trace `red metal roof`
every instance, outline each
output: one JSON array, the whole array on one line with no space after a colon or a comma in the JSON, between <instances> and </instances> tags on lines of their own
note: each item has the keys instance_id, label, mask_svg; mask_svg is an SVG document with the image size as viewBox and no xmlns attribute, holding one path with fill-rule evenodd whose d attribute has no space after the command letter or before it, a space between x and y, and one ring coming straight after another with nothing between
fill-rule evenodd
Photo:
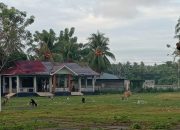
<instances>
[{"instance_id":1,"label":"red metal roof","mask_svg":"<svg viewBox=\"0 0 180 130\"><path fill-rule=\"evenodd\" d=\"M43 73L47 71L45 66L43 65L41 61L17 61L16 63L15 61L15 66L7 69L2 72L2 74L7 75L15 75L30 74L36 74Z\"/></svg>"},{"instance_id":2,"label":"red metal roof","mask_svg":"<svg viewBox=\"0 0 180 130\"><path fill-rule=\"evenodd\" d=\"M16 61L15 64L16 65L5 70L0 74L5 75L46 75L55 74L55 72L61 69L65 66L66 67L78 75L85 75L87 76L100 75L94 71L90 68L88 67L84 67L79 65L75 63L54 63L50 62L32 61Z\"/></svg>"}]
</instances>

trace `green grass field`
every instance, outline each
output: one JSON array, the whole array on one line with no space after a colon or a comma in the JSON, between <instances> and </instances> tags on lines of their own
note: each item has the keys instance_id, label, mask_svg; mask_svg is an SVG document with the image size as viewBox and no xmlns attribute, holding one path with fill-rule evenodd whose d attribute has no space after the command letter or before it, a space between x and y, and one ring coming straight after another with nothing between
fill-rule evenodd
<instances>
[{"instance_id":1,"label":"green grass field","mask_svg":"<svg viewBox=\"0 0 180 130\"><path fill-rule=\"evenodd\" d=\"M39 103L37 108L30 107L28 103L31 97L24 97L26 98L19 97L15 97L11 98L7 104L2 107L2 111L0 114L0 130L35 130L33 129L42 130L52 130L63 129L70 130L68 129L93 130L106 130L110 129L119 130L120 128L125 129L135 129L139 128L144 129L180 129L180 93L172 93L158 93L134 94L127 100L121 100L121 94L113 94L90 96L84 96L86 99L86 103L81 103L81 96L70 96L68 101L67 96L62 96L56 97L52 100L46 97L32 97Z\"/></svg>"}]
</instances>

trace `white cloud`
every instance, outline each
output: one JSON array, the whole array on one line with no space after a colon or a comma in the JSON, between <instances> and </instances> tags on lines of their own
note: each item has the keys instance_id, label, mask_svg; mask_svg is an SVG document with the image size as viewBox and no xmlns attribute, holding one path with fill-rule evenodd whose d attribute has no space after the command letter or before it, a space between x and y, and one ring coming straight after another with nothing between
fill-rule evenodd
<instances>
[{"instance_id":1,"label":"white cloud","mask_svg":"<svg viewBox=\"0 0 180 130\"><path fill-rule=\"evenodd\" d=\"M158 5L162 3L163 0L99 0L97 6L95 6L94 11L95 14L97 15L101 15L105 17L118 17L122 19L123 18L134 18L141 14L141 11L137 9L140 7L146 7L150 6L150 7L155 5L158 4Z\"/></svg>"},{"instance_id":2,"label":"white cloud","mask_svg":"<svg viewBox=\"0 0 180 130\"><path fill-rule=\"evenodd\" d=\"M8 0L0 0L9 6L13 6L22 11L27 11L28 15L33 15L36 17L35 22L30 28L32 31L53 28L57 33L66 27L72 27L72 26L76 28L76 34L79 38L79 42L86 42L87 37L92 33L94 33L98 30L106 34L110 39L110 47L116 55L117 62L121 61L125 61L134 59L134 61L144 60L147 61L155 61L154 56L158 60L162 61L169 60L165 53L169 53L164 50L167 43L172 44L176 41L173 39L174 31L174 25L175 25L180 13L180 2L177 0L114 0L89 0L91 1L83 0L53 0L49 1L39 0ZM164 53L157 53L157 49L162 51ZM148 52L152 55L146 55L146 52Z\"/></svg>"}]
</instances>

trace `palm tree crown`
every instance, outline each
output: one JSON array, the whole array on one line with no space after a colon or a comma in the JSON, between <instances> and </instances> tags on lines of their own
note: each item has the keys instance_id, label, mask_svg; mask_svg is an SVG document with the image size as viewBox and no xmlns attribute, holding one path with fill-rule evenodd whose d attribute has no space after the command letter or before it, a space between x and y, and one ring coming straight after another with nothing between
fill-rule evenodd
<instances>
[{"instance_id":1,"label":"palm tree crown","mask_svg":"<svg viewBox=\"0 0 180 130\"><path fill-rule=\"evenodd\" d=\"M97 32L97 34L91 34L91 35L88 39L89 43L88 41L87 46L89 49L89 53L87 57L88 59L88 61L91 67L95 69L97 72L101 72L107 69L111 65L109 59L107 58L110 58L114 60L115 60L115 57L113 53L111 53L109 47L108 48L109 42L109 38L105 37L103 33Z\"/></svg>"}]
</instances>

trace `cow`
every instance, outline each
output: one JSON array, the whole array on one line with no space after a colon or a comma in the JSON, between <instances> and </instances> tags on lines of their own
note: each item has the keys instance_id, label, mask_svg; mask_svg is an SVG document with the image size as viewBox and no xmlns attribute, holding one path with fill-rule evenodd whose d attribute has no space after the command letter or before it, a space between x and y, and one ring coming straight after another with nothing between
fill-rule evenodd
<instances>
[{"instance_id":1,"label":"cow","mask_svg":"<svg viewBox=\"0 0 180 130\"><path fill-rule=\"evenodd\" d=\"M124 92L122 98L123 99L121 100L128 99L128 96L129 98L132 94L131 91L128 90Z\"/></svg>"}]
</instances>

